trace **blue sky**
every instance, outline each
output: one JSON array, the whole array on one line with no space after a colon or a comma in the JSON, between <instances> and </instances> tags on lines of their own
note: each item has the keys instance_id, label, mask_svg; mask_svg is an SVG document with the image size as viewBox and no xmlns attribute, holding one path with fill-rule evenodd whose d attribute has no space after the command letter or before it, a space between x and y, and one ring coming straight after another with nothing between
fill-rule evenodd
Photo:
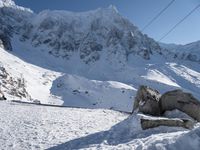
<instances>
[{"instance_id":1,"label":"blue sky","mask_svg":"<svg viewBox=\"0 0 200 150\"><path fill-rule=\"evenodd\" d=\"M172 0L14 0L16 4L24 6L30 8L35 12L39 12L45 9L56 10L66 10L79 12L84 11L95 9L101 7L107 7L112 4L115 5L120 13L141 29L161 10ZM158 40L181 19L196 6L200 3L200 0L176 0L155 22L144 31L148 35L156 40ZM171 43L184 44L200 40L200 8L196 11L186 20L164 39L161 41L167 43Z\"/></svg>"}]
</instances>

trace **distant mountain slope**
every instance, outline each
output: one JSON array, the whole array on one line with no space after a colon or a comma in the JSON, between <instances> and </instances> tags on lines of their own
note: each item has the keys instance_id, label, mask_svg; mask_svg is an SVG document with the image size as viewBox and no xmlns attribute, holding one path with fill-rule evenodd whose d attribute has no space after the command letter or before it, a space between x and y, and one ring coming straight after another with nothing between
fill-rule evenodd
<instances>
[{"instance_id":1,"label":"distant mountain slope","mask_svg":"<svg viewBox=\"0 0 200 150\"><path fill-rule=\"evenodd\" d=\"M168 44L166 44L160 43L160 46L167 49L169 52L171 57L175 58L176 59L191 61L200 63L200 41L198 41L184 45Z\"/></svg>"},{"instance_id":2,"label":"distant mountain slope","mask_svg":"<svg viewBox=\"0 0 200 150\"><path fill-rule=\"evenodd\" d=\"M145 59L150 59L150 56L154 53L161 53L161 49L157 43L152 39L143 34L129 21L121 16L113 6L83 13L75 13L64 11L44 11L38 14L33 14L30 10L16 6L12 3L6 7L2 7L0 12L1 20L1 24L5 26L1 29L5 36L17 34L21 41L30 41L30 44L35 47L48 46L48 53L49 53L57 57L61 57L67 59L71 59L72 55L78 54L79 59L87 64L94 62L100 59L104 60L113 57L119 60L115 63L123 64L128 58L130 54L135 54L139 55ZM106 52L107 57L102 59L102 56Z\"/></svg>"}]
</instances>

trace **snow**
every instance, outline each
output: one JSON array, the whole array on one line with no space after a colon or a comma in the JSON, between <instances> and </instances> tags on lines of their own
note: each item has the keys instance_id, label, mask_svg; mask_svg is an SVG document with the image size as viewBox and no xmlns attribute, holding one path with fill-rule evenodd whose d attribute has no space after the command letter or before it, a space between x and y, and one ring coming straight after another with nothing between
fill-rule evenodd
<instances>
[{"instance_id":1,"label":"snow","mask_svg":"<svg viewBox=\"0 0 200 150\"><path fill-rule=\"evenodd\" d=\"M145 78L151 80L158 81L158 82L166 84L177 87L181 87L178 85L165 75L159 71L155 69L153 70L149 70L147 74L147 76L142 76Z\"/></svg>"},{"instance_id":2,"label":"snow","mask_svg":"<svg viewBox=\"0 0 200 150\"><path fill-rule=\"evenodd\" d=\"M88 149L192 149L197 150L200 146L200 125L198 124L191 130L187 130L182 128L168 127L162 127L146 130L142 130L140 124L140 118L158 119L162 118L137 114L130 115L116 111L131 113L137 89L142 85L146 85L156 89L163 93L177 88L191 93L196 97L200 99L200 67L197 59L193 55L198 56L199 43L195 43L184 46L186 49L180 54L179 58L182 58L183 53L192 54L189 58L195 58L189 61L186 59L174 59L158 46L157 42L143 34L131 23L126 19L122 17L114 6L99 9L87 12L76 13L65 11L54 11L46 10L36 14L23 7L16 6L12 0L0 0L0 7L9 7L7 16L2 21L5 26L11 25L15 27L10 41L14 51L7 51L0 47L0 63L12 77L17 78L23 77L25 84L25 88L30 95L33 101L39 101L43 104L61 105L79 108L64 108L15 103L8 101L13 99L31 102L24 98L20 99L19 97L8 95L5 89L1 89L9 100L6 102L0 102L0 149ZM165 113L166 117L189 117L177 111ZM177 45L170 45L171 53L178 52L173 49ZM149 53L149 57L145 57L145 52ZM10 18L11 13L12 14L15 19ZM45 42L51 39L49 43Z\"/></svg>"},{"instance_id":3,"label":"snow","mask_svg":"<svg viewBox=\"0 0 200 150\"><path fill-rule=\"evenodd\" d=\"M136 93L136 89L132 87L122 83L114 81L105 81L89 80L85 78L74 75L65 75L59 78L58 78L54 81L51 89L51 93L57 96L61 96L64 101L63 105L67 106L71 106L89 108L107 108L128 112L132 112L134 95Z\"/></svg>"},{"instance_id":4,"label":"snow","mask_svg":"<svg viewBox=\"0 0 200 150\"><path fill-rule=\"evenodd\" d=\"M6 6L7 7L15 5L14 1L10 0L0 0L0 7L5 7Z\"/></svg>"},{"instance_id":5,"label":"snow","mask_svg":"<svg viewBox=\"0 0 200 150\"><path fill-rule=\"evenodd\" d=\"M156 42L139 32L137 28L119 14L113 6L107 8L103 8L87 12L76 13L65 11L53 11L47 10L32 16L31 19L25 14L24 24L30 24L33 26L24 26L25 30L21 29L19 33L13 35L11 39L11 43L13 50L10 52L0 48L1 63L12 76L17 77L23 76L26 84L26 89L33 100L39 100L41 103L89 108L108 108L128 112L132 112L134 98L140 85L147 85L158 90L162 93L171 90L179 88L192 93L195 97L200 98L199 91L200 78L198 77L200 73L199 64L193 62L189 63L185 62L180 64L178 61L165 59L165 57L159 54L159 48ZM73 39L71 42L69 37L73 37L74 39L78 39L80 46L73 51L69 50L69 53L65 53L65 49L57 49L43 42L49 38L54 41L53 45L56 45L56 41L69 41L73 45ZM137 53L144 52L140 49L151 49L152 53L149 60L145 59ZM102 49L98 52L90 48L97 42L102 45ZM136 42L135 47L128 49L133 40ZM86 63L88 59L91 60L96 54L98 59ZM62 32L63 34L60 38L53 32ZM80 53L86 54L85 59L81 59ZM47 28L49 23L53 23L52 28ZM110 39L102 38L106 35L110 35ZM23 35L30 37L27 39L23 39ZM15 98L6 96L10 99L20 99L16 97ZM94 31L90 28L94 24ZM56 55L49 55L53 51ZM127 56L128 51L132 52ZM34 36L39 37L34 40ZM65 58L65 54L69 56ZM85 37L87 32L87 39Z\"/></svg>"},{"instance_id":6,"label":"snow","mask_svg":"<svg viewBox=\"0 0 200 150\"><path fill-rule=\"evenodd\" d=\"M111 110L97 109L91 109L63 108L48 107L14 103L10 102L0 102L0 148L7 149L60 149L65 150L74 149L147 149L151 150L162 149L191 149L198 150L200 143L200 125L198 124L191 130L181 128L169 127L160 127L146 130L142 130L140 126L140 121L141 115L133 114L132 116Z\"/></svg>"},{"instance_id":7,"label":"snow","mask_svg":"<svg viewBox=\"0 0 200 150\"><path fill-rule=\"evenodd\" d=\"M200 41L195 41L197 42L194 42L184 45L168 44L160 43L160 46L166 49L168 49L166 50L172 54L168 54L171 55L173 55L169 57L175 57L181 60L187 60L197 62L199 63L200 61L200 57L199 53L200 49Z\"/></svg>"},{"instance_id":8,"label":"snow","mask_svg":"<svg viewBox=\"0 0 200 150\"><path fill-rule=\"evenodd\" d=\"M59 108L48 107L25 105L14 103L0 102L0 108L1 106L0 115L0 149L4 148L5 149L46 149L51 147L79 137L88 135L97 132L107 130L113 125L126 118L127 115L121 114L121 113L108 110L91 110L87 109Z\"/></svg>"},{"instance_id":9,"label":"snow","mask_svg":"<svg viewBox=\"0 0 200 150\"><path fill-rule=\"evenodd\" d=\"M26 88L32 99L36 99L45 104L50 104L70 106L78 107L91 108L108 108L127 112L131 112L133 107L133 101L136 90L135 88L126 84L115 81L109 81L91 80L87 79L87 78L55 71L53 70L43 68L47 63L52 61L51 57L41 58L35 63L39 63L41 67L26 62L19 58L8 52L0 48L0 55L3 57L0 61L7 69L8 72L14 76L20 77L22 73L24 78L26 82ZM32 55L30 55L31 51L23 50L20 49L20 57L26 56L26 59L32 59L34 62L35 58L42 56L41 55L42 52L37 51L33 51ZM63 64L62 60L59 64ZM60 66L58 63L54 65ZM21 44L15 44L19 46ZM55 62L60 62L56 60ZM8 99L13 99L12 97ZM15 99L18 99L17 96ZM50 68L53 66L49 66Z\"/></svg>"},{"instance_id":10,"label":"snow","mask_svg":"<svg viewBox=\"0 0 200 150\"><path fill-rule=\"evenodd\" d=\"M9 7L23 11L24 11L28 12L33 13L33 11L31 9L23 7L16 5L14 1L12 0L0 0L0 8L5 7Z\"/></svg>"},{"instance_id":11,"label":"snow","mask_svg":"<svg viewBox=\"0 0 200 150\"><path fill-rule=\"evenodd\" d=\"M182 65L178 67L174 67L176 66L176 64L172 64L174 63L170 64L170 66L174 72L175 72L181 76L185 79L196 85L198 87L200 87L200 81L199 83L200 79L200 73L189 68Z\"/></svg>"},{"instance_id":12,"label":"snow","mask_svg":"<svg viewBox=\"0 0 200 150\"><path fill-rule=\"evenodd\" d=\"M55 79L57 75L58 77L59 75L59 73L54 72L50 72L47 70L40 67L35 66L31 64L28 64L20 59L14 56L8 52L0 48L1 61L0 59L0 61L10 74L15 77L20 77L22 74L26 82L27 87L26 88L28 92L31 96L34 99L43 100L44 104L45 103L49 102L47 100L50 94L49 95L50 91L49 90L51 86L51 82L50 81Z\"/></svg>"}]
</instances>

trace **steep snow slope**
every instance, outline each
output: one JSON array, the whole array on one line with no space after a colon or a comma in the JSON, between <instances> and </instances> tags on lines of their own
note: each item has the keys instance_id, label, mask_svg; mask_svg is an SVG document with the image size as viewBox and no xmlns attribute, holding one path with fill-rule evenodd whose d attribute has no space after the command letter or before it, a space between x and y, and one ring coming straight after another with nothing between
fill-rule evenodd
<instances>
[{"instance_id":1,"label":"steep snow slope","mask_svg":"<svg viewBox=\"0 0 200 150\"><path fill-rule=\"evenodd\" d=\"M58 108L29 105L24 105L12 103L0 102L0 149L47 149L49 148L54 150L85 149L149 149L153 150L162 149L170 149L174 150L179 149L189 149L198 150L200 143L200 126L198 123L193 130L187 130L182 128L162 127L146 130L145 131L141 130L139 118L141 118L141 115L128 116L121 113L109 110L97 110L65 108Z\"/></svg>"},{"instance_id":2,"label":"steep snow slope","mask_svg":"<svg viewBox=\"0 0 200 150\"><path fill-rule=\"evenodd\" d=\"M18 79L22 74L26 84L26 90L30 95L32 100L36 99L41 101L41 103L62 105L79 107L94 108L110 108L123 111L132 112L133 96L136 91L136 89L132 87L122 83L114 81L104 81L90 80L76 75L72 75L64 74L61 72L57 72L33 65L25 62L15 56L4 50L0 48L0 52L1 58L0 62L6 67L8 72ZM2 90L6 95L8 97L6 90L2 89ZM15 99L19 99L20 97L14 95ZM44 63L40 62L41 66ZM33 57L33 55L30 56ZM13 97L10 98L13 99Z\"/></svg>"},{"instance_id":3,"label":"steep snow slope","mask_svg":"<svg viewBox=\"0 0 200 150\"><path fill-rule=\"evenodd\" d=\"M127 112L131 112L133 105L133 100L136 93L136 89L141 85L148 85L154 88L159 89L162 93L172 89L181 88L189 92L193 93L196 97L200 97L199 93L200 83L199 74L200 70L197 63L180 64L173 62L168 62L164 59L154 55L151 60L145 60L139 57L134 56L124 68L120 70L115 70L99 63L95 64L92 66L78 62L76 60L68 60L57 58L46 53L42 49L43 47L40 49L30 46L29 43L19 41L15 38L14 43L13 52L9 52L2 49L0 51L0 55L2 56L1 61L10 73L11 74L20 77L22 73L26 83L26 88L32 99L37 99L41 101L41 103L55 104L80 107L93 108L110 108ZM79 71L79 67L83 69L83 71ZM76 64L77 66L72 65L70 64ZM158 64L158 59L160 63Z\"/></svg>"}]
</instances>

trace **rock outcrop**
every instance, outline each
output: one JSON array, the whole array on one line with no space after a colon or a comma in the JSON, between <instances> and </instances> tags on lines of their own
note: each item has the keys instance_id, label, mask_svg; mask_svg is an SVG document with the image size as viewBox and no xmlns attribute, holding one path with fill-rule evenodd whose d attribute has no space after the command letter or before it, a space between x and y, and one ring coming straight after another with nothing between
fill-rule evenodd
<instances>
[{"instance_id":1,"label":"rock outcrop","mask_svg":"<svg viewBox=\"0 0 200 150\"><path fill-rule=\"evenodd\" d=\"M191 117L200 122L200 102L189 93L186 93L180 90L175 90L166 93L161 96L160 101L160 105L163 113L164 112L170 110L178 109L179 110L187 114Z\"/></svg>"},{"instance_id":2,"label":"rock outcrop","mask_svg":"<svg viewBox=\"0 0 200 150\"><path fill-rule=\"evenodd\" d=\"M166 111L175 110L175 109L180 110L199 122L200 122L200 102L189 93L184 92L181 90L176 90L167 92L161 96L161 94L156 90L150 88L146 86L141 86L139 89L135 98L133 111L137 110L142 113L151 115L156 116L162 116ZM152 127L163 126L174 126L188 128L192 128L194 121L192 121L188 119L169 119L171 118L162 119L158 118L160 119L141 119L141 124L143 129L154 128Z\"/></svg>"},{"instance_id":3,"label":"rock outcrop","mask_svg":"<svg viewBox=\"0 0 200 150\"><path fill-rule=\"evenodd\" d=\"M11 76L4 67L0 66L0 84L1 90L9 95L10 95L20 98L25 98L29 100L31 99L31 98L26 89L26 86L24 78L22 76L19 78Z\"/></svg>"},{"instance_id":4,"label":"rock outcrop","mask_svg":"<svg viewBox=\"0 0 200 150\"><path fill-rule=\"evenodd\" d=\"M146 86L141 86L138 91L134 102L134 107L133 111L135 111L138 107L139 112L141 112L145 114L156 115L156 116L160 115L162 111L160 110L159 101L161 96L159 92L158 91Z\"/></svg>"}]
</instances>

